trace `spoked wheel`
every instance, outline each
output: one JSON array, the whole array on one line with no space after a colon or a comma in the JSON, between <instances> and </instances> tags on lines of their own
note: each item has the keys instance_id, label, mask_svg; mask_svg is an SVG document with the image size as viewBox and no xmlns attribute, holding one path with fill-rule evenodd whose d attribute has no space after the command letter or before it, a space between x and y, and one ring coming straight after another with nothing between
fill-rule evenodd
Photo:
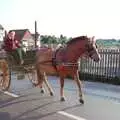
<instances>
[{"instance_id":1,"label":"spoked wheel","mask_svg":"<svg viewBox=\"0 0 120 120\"><path fill-rule=\"evenodd\" d=\"M6 60L0 60L0 90L5 91L7 91L8 90L10 86L11 78L8 64Z\"/></svg>"}]
</instances>

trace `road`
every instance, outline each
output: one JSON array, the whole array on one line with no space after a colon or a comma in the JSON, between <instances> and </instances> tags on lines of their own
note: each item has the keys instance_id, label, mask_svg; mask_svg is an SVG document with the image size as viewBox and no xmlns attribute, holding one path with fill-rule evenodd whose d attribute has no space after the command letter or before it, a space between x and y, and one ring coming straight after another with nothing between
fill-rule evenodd
<instances>
[{"instance_id":1,"label":"road","mask_svg":"<svg viewBox=\"0 0 120 120\"><path fill-rule=\"evenodd\" d=\"M0 120L120 120L120 113L119 115L120 107L120 86L108 85L108 84L88 82L82 81L83 83L83 89L85 101L85 105L81 105L78 100L78 94L77 90L76 85L73 80L66 79L65 82L65 91L66 101L64 102L60 102L59 89L59 79L56 77L49 77L49 81L53 88L55 94L54 96L50 96L46 88L45 89L45 94L41 94L39 88L33 88L31 84L27 79L23 80L16 80L16 76L13 76L12 79L11 87L8 94L8 92L4 93L0 91Z\"/></svg>"}]
</instances>

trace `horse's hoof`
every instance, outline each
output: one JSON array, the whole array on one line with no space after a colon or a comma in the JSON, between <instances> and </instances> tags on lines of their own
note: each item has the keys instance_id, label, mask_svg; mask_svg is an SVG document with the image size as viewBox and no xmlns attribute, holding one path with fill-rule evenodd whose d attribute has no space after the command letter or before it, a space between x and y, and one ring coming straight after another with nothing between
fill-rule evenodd
<instances>
[{"instance_id":1,"label":"horse's hoof","mask_svg":"<svg viewBox=\"0 0 120 120\"><path fill-rule=\"evenodd\" d=\"M45 90L41 89L40 93L44 93L44 91Z\"/></svg>"},{"instance_id":2,"label":"horse's hoof","mask_svg":"<svg viewBox=\"0 0 120 120\"><path fill-rule=\"evenodd\" d=\"M82 99L79 100L81 104L84 104L84 100Z\"/></svg>"},{"instance_id":3,"label":"horse's hoof","mask_svg":"<svg viewBox=\"0 0 120 120\"><path fill-rule=\"evenodd\" d=\"M50 92L50 96L54 96L53 92Z\"/></svg>"},{"instance_id":4,"label":"horse's hoof","mask_svg":"<svg viewBox=\"0 0 120 120\"><path fill-rule=\"evenodd\" d=\"M63 97L61 97L60 101L65 101L65 98Z\"/></svg>"}]
</instances>

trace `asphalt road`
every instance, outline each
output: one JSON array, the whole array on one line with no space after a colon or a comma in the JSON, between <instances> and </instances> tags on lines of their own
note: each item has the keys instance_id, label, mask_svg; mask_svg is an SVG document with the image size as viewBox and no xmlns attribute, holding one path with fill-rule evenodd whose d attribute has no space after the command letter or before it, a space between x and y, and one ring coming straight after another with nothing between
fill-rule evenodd
<instances>
[{"instance_id":1,"label":"asphalt road","mask_svg":"<svg viewBox=\"0 0 120 120\"><path fill-rule=\"evenodd\" d=\"M0 92L0 120L120 120L120 112L119 114L120 108L120 93L119 95L120 90L120 86L109 85L100 83L84 82L83 80L83 89L84 93L85 103L84 105L81 105L78 100L78 94L77 90L76 85L74 81L66 79L65 82L65 91L66 101L64 102L60 102L59 89L59 81L57 77L49 77L49 81L53 87L54 93L54 97L50 96L46 88L45 89L45 94L41 94L39 88L33 88L31 84L27 79L23 80L16 80L16 76L13 76L10 91L9 89L9 93L13 93L11 94Z\"/></svg>"}]
</instances>

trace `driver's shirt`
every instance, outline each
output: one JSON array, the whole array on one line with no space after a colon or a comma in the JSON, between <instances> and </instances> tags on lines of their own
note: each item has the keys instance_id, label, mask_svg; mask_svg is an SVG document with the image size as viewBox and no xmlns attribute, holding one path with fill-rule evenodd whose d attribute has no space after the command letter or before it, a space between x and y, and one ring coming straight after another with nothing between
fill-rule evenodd
<instances>
[{"instance_id":1,"label":"driver's shirt","mask_svg":"<svg viewBox=\"0 0 120 120\"><path fill-rule=\"evenodd\" d=\"M10 51L8 52L15 50L15 49L21 47L19 45L19 41L15 39L11 40L13 39L7 38L4 40L4 47L5 51Z\"/></svg>"}]
</instances>

